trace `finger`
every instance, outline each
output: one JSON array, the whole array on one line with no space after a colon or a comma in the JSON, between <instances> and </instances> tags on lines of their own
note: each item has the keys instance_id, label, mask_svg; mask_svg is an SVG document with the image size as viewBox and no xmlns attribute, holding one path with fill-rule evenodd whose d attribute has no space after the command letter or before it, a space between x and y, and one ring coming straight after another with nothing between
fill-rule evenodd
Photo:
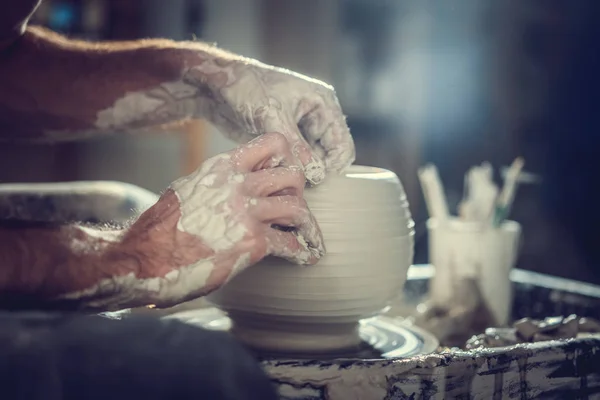
<instances>
[{"instance_id":1,"label":"finger","mask_svg":"<svg viewBox=\"0 0 600 400\"><path fill-rule=\"evenodd\" d=\"M273 225L278 225L299 228L307 223L311 215L304 199L300 197L287 195L289 196L278 196L261 198L255 199L250 210L252 216L261 222Z\"/></svg>"},{"instance_id":2,"label":"finger","mask_svg":"<svg viewBox=\"0 0 600 400\"><path fill-rule=\"evenodd\" d=\"M278 196L256 199L250 211L254 217L260 221L270 225L278 225L288 227L293 227L295 232L299 238L303 239L306 244L305 247L322 256L325 252L322 235L319 227L314 217L310 211L303 198L295 196Z\"/></svg>"},{"instance_id":3,"label":"finger","mask_svg":"<svg viewBox=\"0 0 600 400\"><path fill-rule=\"evenodd\" d=\"M279 166L287 166L296 164L290 145L285 136L279 133L266 133L239 147L233 151L232 159L239 170L246 171L256 171L265 168L273 168Z\"/></svg>"},{"instance_id":4,"label":"finger","mask_svg":"<svg viewBox=\"0 0 600 400\"><path fill-rule=\"evenodd\" d=\"M279 132L285 136L290 144L292 153L298 164L303 166L306 179L310 184L317 184L323 181L325 177L325 166L321 158L312 149L310 145L300 131L295 121L287 117L282 112L278 112L263 116L261 123L266 131L275 132Z\"/></svg>"},{"instance_id":5,"label":"finger","mask_svg":"<svg viewBox=\"0 0 600 400\"><path fill-rule=\"evenodd\" d=\"M289 195L302 197L305 185L305 177L301 167L294 166L282 167L264 169L247 174L244 184L248 194L253 197L266 197L278 194L284 192Z\"/></svg>"},{"instance_id":6,"label":"finger","mask_svg":"<svg viewBox=\"0 0 600 400\"><path fill-rule=\"evenodd\" d=\"M312 107L300 118L298 124L301 134L306 137L308 142L316 153L322 156L325 163L326 170L338 172L344 169L355 161L355 149L354 142L338 101L334 93L330 94L321 94L311 101Z\"/></svg>"},{"instance_id":7,"label":"finger","mask_svg":"<svg viewBox=\"0 0 600 400\"><path fill-rule=\"evenodd\" d=\"M286 232L272 228L268 228L267 236L268 248L268 253L271 255L283 258L294 263L304 265L311 265L317 263L323 255L323 254L308 246L306 241L297 234L297 232Z\"/></svg>"},{"instance_id":8,"label":"finger","mask_svg":"<svg viewBox=\"0 0 600 400\"><path fill-rule=\"evenodd\" d=\"M356 155L354 142L344 117L344 119L335 120L328 128L320 140L320 147L322 147L326 154L324 158L326 170L334 172L341 172L353 163Z\"/></svg>"}]
</instances>

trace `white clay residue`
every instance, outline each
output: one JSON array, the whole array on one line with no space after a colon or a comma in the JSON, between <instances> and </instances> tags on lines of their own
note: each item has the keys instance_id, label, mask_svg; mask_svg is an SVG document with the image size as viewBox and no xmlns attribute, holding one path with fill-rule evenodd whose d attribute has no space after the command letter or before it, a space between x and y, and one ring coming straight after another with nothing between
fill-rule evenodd
<instances>
[{"instance_id":1,"label":"white clay residue","mask_svg":"<svg viewBox=\"0 0 600 400\"><path fill-rule=\"evenodd\" d=\"M82 240L77 238L73 238L70 245L72 250L77 254L85 254L91 252L97 252L108 245L117 242L121 237L124 231L118 230L110 230L94 229L83 226L77 226L73 228L84 232L87 237ZM87 240L87 238L100 239L96 241Z\"/></svg>"},{"instance_id":2,"label":"white clay residue","mask_svg":"<svg viewBox=\"0 0 600 400\"><path fill-rule=\"evenodd\" d=\"M144 92L127 93L123 98L117 100L111 108L98 112L95 125L101 129L109 129L129 125L139 119L141 115L145 115L156 110L164 104L163 100L151 98Z\"/></svg>"},{"instance_id":3,"label":"white clay residue","mask_svg":"<svg viewBox=\"0 0 600 400\"><path fill-rule=\"evenodd\" d=\"M312 159L311 162L304 166L304 170L306 178L309 183L313 185L319 183L323 181L325 177L325 167L322 161L316 159Z\"/></svg>"},{"instance_id":4,"label":"white clay residue","mask_svg":"<svg viewBox=\"0 0 600 400\"><path fill-rule=\"evenodd\" d=\"M228 137L239 143L245 143L262 134L269 132L277 132L288 135L296 135L298 121L302 119L312 120L318 127L297 132L311 143L318 141L327 144L327 148L312 149L320 156L333 158L326 160L328 166L334 166L338 169L350 164L354 158L354 146L338 101L331 86L317 80L284 69L272 67L253 60L244 60L244 64L233 62L221 63L209 54L203 54L206 58L201 64L181 70L181 79L164 82L149 90L126 93L111 106L98 112L94 126L98 130L106 131L136 127L142 128L189 118L206 118ZM325 170L325 162L315 159L305 166L306 178L313 184L323 181ZM327 131L327 140L323 141L323 127L334 124L337 134ZM47 132L56 140L70 136L65 132ZM206 96L205 89L213 90L213 96ZM209 84L213 79L219 82L214 87ZM300 109L304 110L302 114L294 115ZM320 112L311 112L317 106ZM295 138L287 137L295 142Z\"/></svg>"},{"instance_id":5,"label":"white clay residue","mask_svg":"<svg viewBox=\"0 0 600 400\"><path fill-rule=\"evenodd\" d=\"M139 299L145 299L149 302L166 302L177 301L187 295L202 290L205 286L214 266L212 259L207 259L169 272L163 277L140 279L132 272L126 275L103 279L97 284L89 288L59 296L58 299L69 299L84 300L88 298L99 298L85 303L91 307L106 307L110 308L125 307L132 305L139 305Z\"/></svg>"},{"instance_id":6,"label":"white clay residue","mask_svg":"<svg viewBox=\"0 0 600 400\"><path fill-rule=\"evenodd\" d=\"M186 118L197 114L198 104L195 94L199 88L180 81L164 82L153 90L126 93L123 97L119 99L109 108L99 111L96 118L95 126L100 129L112 129L126 127L139 121L145 118L150 114L155 113L160 107L164 109L165 117L176 118Z\"/></svg>"},{"instance_id":7,"label":"white clay residue","mask_svg":"<svg viewBox=\"0 0 600 400\"><path fill-rule=\"evenodd\" d=\"M228 250L244 238L247 230L242 223L231 217L231 211L227 203L232 194L232 188L227 185L223 186L215 185L215 177L210 171L217 162L229 160L230 156L226 153L205 161L200 170L187 177L175 181L171 186L178 198L180 204L181 216L177 226L179 230L193 235L199 238L208 246L216 251ZM228 183L240 183L244 181L244 176L231 171L228 179Z\"/></svg>"},{"instance_id":8,"label":"white clay residue","mask_svg":"<svg viewBox=\"0 0 600 400\"><path fill-rule=\"evenodd\" d=\"M297 231L293 231L294 234L300 246L305 250L299 253L298 254L297 261L303 264L308 264L311 257L311 255L319 259L325 254L319 248L311 246L306 240L303 235ZM319 245L319 243L315 245Z\"/></svg>"}]
</instances>

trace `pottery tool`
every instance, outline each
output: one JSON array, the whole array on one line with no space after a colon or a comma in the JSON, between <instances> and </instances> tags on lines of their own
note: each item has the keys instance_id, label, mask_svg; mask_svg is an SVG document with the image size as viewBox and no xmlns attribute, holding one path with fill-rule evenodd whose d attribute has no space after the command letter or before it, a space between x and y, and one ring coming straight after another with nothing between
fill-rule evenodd
<instances>
[{"instance_id":1,"label":"pottery tool","mask_svg":"<svg viewBox=\"0 0 600 400\"><path fill-rule=\"evenodd\" d=\"M459 206L459 215L464 221L478 222L482 224L487 225L493 212L499 190L492 180L492 167L488 162L481 165L472 167L467 173L465 177L465 194L463 200Z\"/></svg>"},{"instance_id":2,"label":"pottery tool","mask_svg":"<svg viewBox=\"0 0 600 400\"><path fill-rule=\"evenodd\" d=\"M430 217L442 222L447 220L449 216L449 212L447 203L442 184L436 166L429 164L419 169L418 173L428 211L429 211Z\"/></svg>"},{"instance_id":3,"label":"pottery tool","mask_svg":"<svg viewBox=\"0 0 600 400\"><path fill-rule=\"evenodd\" d=\"M477 197L479 208L478 221L483 224L488 225L491 217L493 215L496 201L497 201L499 190L498 186L493 181L493 170L491 164L486 162L481 165L481 183L478 187Z\"/></svg>"},{"instance_id":4,"label":"pottery tool","mask_svg":"<svg viewBox=\"0 0 600 400\"><path fill-rule=\"evenodd\" d=\"M470 215L471 207L469 202L470 186L470 177L471 169L464 175L463 188L463 194L462 199L459 203L457 207L459 217L463 220L470 220Z\"/></svg>"},{"instance_id":5,"label":"pottery tool","mask_svg":"<svg viewBox=\"0 0 600 400\"><path fill-rule=\"evenodd\" d=\"M542 182L542 178L540 175L522 170L521 171L518 180L518 184L539 184ZM506 179L507 174L510 169L510 167L505 166L500 169L500 173L503 179Z\"/></svg>"},{"instance_id":6,"label":"pottery tool","mask_svg":"<svg viewBox=\"0 0 600 400\"><path fill-rule=\"evenodd\" d=\"M476 166L470 168L464 176L463 197L461 201L458 206L458 214L460 218L465 221L472 221L474 218L474 205L473 201L474 183L474 176L479 173L480 166Z\"/></svg>"},{"instance_id":7,"label":"pottery tool","mask_svg":"<svg viewBox=\"0 0 600 400\"><path fill-rule=\"evenodd\" d=\"M494 214L495 210L495 205L498 197L499 189L492 181L488 181L486 185L481 187L481 192L479 196L479 212L477 220L479 222L485 227L489 227L489 222Z\"/></svg>"},{"instance_id":8,"label":"pottery tool","mask_svg":"<svg viewBox=\"0 0 600 400\"><path fill-rule=\"evenodd\" d=\"M467 221L473 221L475 218L475 207L476 205L473 198L474 196L476 181L476 176L478 175L480 167L476 166L470 168L465 175L464 180L464 188L463 197L462 201L458 204L458 214L462 220Z\"/></svg>"},{"instance_id":9,"label":"pottery tool","mask_svg":"<svg viewBox=\"0 0 600 400\"><path fill-rule=\"evenodd\" d=\"M507 217L513 202L520 174L524 164L524 160L519 156L511 165L506 175L504 185L496 203L496 205L493 217L493 226L498 227Z\"/></svg>"}]
</instances>

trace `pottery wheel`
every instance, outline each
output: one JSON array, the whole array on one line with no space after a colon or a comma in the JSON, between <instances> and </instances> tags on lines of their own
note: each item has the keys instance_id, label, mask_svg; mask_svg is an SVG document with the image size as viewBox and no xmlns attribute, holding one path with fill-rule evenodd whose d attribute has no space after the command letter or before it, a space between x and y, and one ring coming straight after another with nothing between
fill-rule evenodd
<instances>
[{"instance_id":1,"label":"pottery wheel","mask_svg":"<svg viewBox=\"0 0 600 400\"><path fill-rule=\"evenodd\" d=\"M419 328L410 325L400 319L383 316L380 316L360 321L359 332L362 342L358 347L343 352L310 354L276 353L256 352L260 358L299 358L324 359L347 358L370 359L393 358L403 358L432 353L438 348L439 343L433 335ZM228 331L231 326L231 321L224 313L216 308L207 308L187 311L170 315L164 318L174 318L190 324L202 327L206 329Z\"/></svg>"}]
</instances>

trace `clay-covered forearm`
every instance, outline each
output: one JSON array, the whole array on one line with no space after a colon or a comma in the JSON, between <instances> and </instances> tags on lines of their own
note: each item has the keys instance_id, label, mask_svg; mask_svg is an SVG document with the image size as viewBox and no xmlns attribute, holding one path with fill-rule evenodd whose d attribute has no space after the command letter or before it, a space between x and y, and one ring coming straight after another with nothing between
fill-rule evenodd
<instances>
[{"instance_id":1,"label":"clay-covered forearm","mask_svg":"<svg viewBox=\"0 0 600 400\"><path fill-rule=\"evenodd\" d=\"M51 305L70 293L76 293L94 285L105 277L135 271L139 266L138 255L134 252L128 253L122 244L120 231L104 231L78 226L53 226L49 224L20 221L1 221L0 226L0 308L25 308L29 305L37 307L42 303Z\"/></svg>"},{"instance_id":2,"label":"clay-covered forearm","mask_svg":"<svg viewBox=\"0 0 600 400\"><path fill-rule=\"evenodd\" d=\"M160 306L171 305L203 295L217 288L231 273L240 258L226 252L217 258L214 250L193 235L180 229L181 210L179 201L173 190L167 190L159 200L127 228L117 230L95 229L87 226L67 225L60 226L22 220L0 219L0 308L21 308L72 309L95 311L116 310L153 304ZM223 268L216 271L217 265Z\"/></svg>"},{"instance_id":3,"label":"clay-covered forearm","mask_svg":"<svg viewBox=\"0 0 600 400\"><path fill-rule=\"evenodd\" d=\"M50 141L79 139L87 136L124 130L144 129L180 121L192 117L203 117L213 102L210 81L227 79L221 72L220 64L238 57L208 45L196 42L178 42L161 39L152 39L124 42L88 42L72 40L41 27L29 27L23 37L2 55L0 66L0 116L0 139L17 141L30 140ZM190 85L181 82L187 79L192 81ZM194 73L188 73L193 67ZM128 95L130 100L123 100Z\"/></svg>"}]
</instances>

